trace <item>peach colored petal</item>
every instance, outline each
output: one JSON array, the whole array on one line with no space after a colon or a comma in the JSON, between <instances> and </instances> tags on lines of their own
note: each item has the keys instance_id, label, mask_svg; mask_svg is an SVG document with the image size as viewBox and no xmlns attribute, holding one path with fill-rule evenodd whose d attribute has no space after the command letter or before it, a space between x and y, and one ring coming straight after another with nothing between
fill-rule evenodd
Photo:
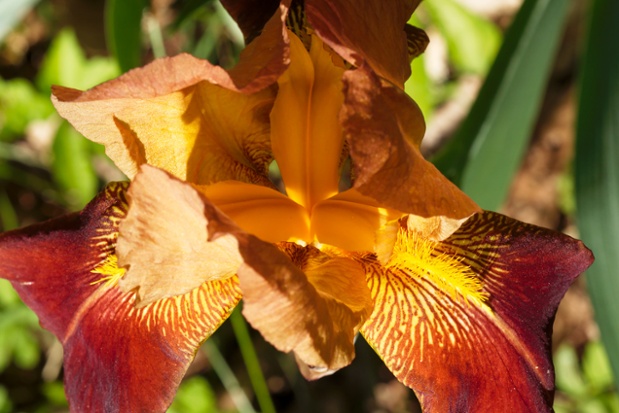
<instances>
[{"instance_id":1,"label":"peach colored petal","mask_svg":"<svg viewBox=\"0 0 619 413\"><path fill-rule=\"evenodd\" d=\"M424 159L420 152L419 147L425 128L423 117L417 105L401 90L381 80L366 67L353 71L349 71L344 75L345 101L341 116L341 120L345 136L349 144L350 154L353 164L354 188L364 195L374 198L383 206L422 217L441 216L458 219L464 218L480 210L474 202L447 179L430 163Z\"/></svg>"},{"instance_id":2,"label":"peach colored petal","mask_svg":"<svg viewBox=\"0 0 619 413\"><path fill-rule=\"evenodd\" d=\"M357 67L367 64L379 75L402 89L405 81L410 75L410 67L408 56L407 34L405 30L406 23L421 0L396 1L372 0L305 0L305 6L309 22L321 38L342 57Z\"/></svg>"},{"instance_id":3,"label":"peach colored petal","mask_svg":"<svg viewBox=\"0 0 619 413\"><path fill-rule=\"evenodd\" d=\"M120 224L119 237L116 249L119 266L127 268L127 272L119 282L120 287L124 292L132 291L136 293L139 308L161 299L188 293L208 281L230 278L234 275L242 262L235 236L224 234L216 237L208 229L216 222L219 227L229 226L233 231L237 228L193 187L174 178L162 170L144 165L132 183L128 192L130 204L129 213Z\"/></svg>"},{"instance_id":4,"label":"peach colored petal","mask_svg":"<svg viewBox=\"0 0 619 413\"><path fill-rule=\"evenodd\" d=\"M238 240L245 263L238 272L244 303L243 314L253 327L260 331L265 338L281 351L294 351L295 355L308 369L301 369L310 380L348 365L354 357L354 336L373 307L365 283L365 276L360 266L351 259L326 254L313 247L302 247L293 243L279 244L285 254L272 245L250 236Z\"/></svg>"},{"instance_id":5,"label":"peach colored petal","mask_svg":"<svg viewBox=\"0 0 619 413\"><path fill-rule=\"evenodd\" d=\"M174 91L164 95L146 98L114 98L99 100L62 102L60 94L56 103L59 112L73 123L79 131L92 140L105 145L107 154L128 177L133 177L141 164L148 163L168 171L181 179L200 184L208 184L219 180L234 179L270 185L266 176L270 155L268 116L274 99L273 91L268 89L249 95L241 94L207 82L202 81L178 91ZM178 59L178 70L182 69L182 59Z\"/></svg>"}]
</instances>

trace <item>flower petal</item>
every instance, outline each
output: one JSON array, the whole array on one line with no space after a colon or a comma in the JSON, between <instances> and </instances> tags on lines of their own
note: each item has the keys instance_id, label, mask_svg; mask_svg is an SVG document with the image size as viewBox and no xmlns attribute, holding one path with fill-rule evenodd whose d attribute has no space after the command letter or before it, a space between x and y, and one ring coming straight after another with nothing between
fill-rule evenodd
<instances>
[{"instance_id":1,"label":"flower petal","mask_svg":"<svg viewBox=\"0 0 619 413\"><path fill-rule=\"evenodd\" d=\"M309 53L299 38L289 31L291 60L290 66L278 81L279 88L271 116L271 138L273 153L280 169L287 193L290 198L310 210L315 203L338 193L339 171L343 141L338 115L343 99L341 78L345 68L334 65L331 54L319 38L312 36Z\"/></svg>"},{"instance_id":2,"label":"flower petal","mask_svg":"<svg viewBox=\"0 0 619 413\"><path fill-rule=\"evenodd\" d=\"M200 184L207 184L228 179L271 185L266 175L271 158L269 130L269 114L275 97L274 84L289 62L282 8L275 13L262 32L243 52L239 64L228 72L205 61L184 54L155 61L143 68L135 69L116 79L105 83L85 92L59 87L53 89L53 101L59 113L68 120L86 137L106 146L106 153L127 176L132 178L142 163L149 163L168 171L181 179Z\"/></svg>"},{"instance_id":3,"label":"flower petal","mask_svg":"<svg viewBox=\"0 0 619 413\"><path fill-rule=\"evenodd\" d=\"M233 179L271 185L266 176L271 157L268 118L274 96L271 88L251 95L246 95L203 81L195 80L193 84L187 85L181 90L170 90L161 95L136 98L132 96L91 98L91 92L85 92L76 98L70 96L66 90L55 89L55 103L59 113L70 121L79 131L92 140L106 146L107 154L128 177L133 178L141 164L147 163L164 169L181 179L200 184L209 184L220 180ZM133 72L91 91L101 94L107 89L116 94L124 88L134 88L135 76L139 74L141 79L170 75L202 62L186 56L179 56L168 60L158 61L142 69L140 73Z\"/></svg>"},{"instance_id":4,"label":"flower petal","mask_svg":"<svg viewBox=\"0 0 619 413\"><path fill-rule=\"evenodd\" d=\"M101 268L114 272L112 268L118 224L126 214L127 204L124 193L128 185L116 183L110 185L81 212L29 227L0 235L0 275L10 280L26 304L36 312L43 326L51 330L60 340L64 346L65 387L71 410L81 412L138 411L163 412L171 402L178 386L197 348L226 318L240 298L237 277L204 284L186 295L163 300L138 310L133 307L134 294L121 292L118 288L101 282Z\"/></svg>"},{"instance_id":5,"label":"flower petal","mask_svg":"<svg viewBox=\"0 0 619 413\"><path fill-rule=\"evenodd\" d=\"M271 188L234 181L225 181L198 189L215 205L242 229L268 242L279 242L283 240L303 240L308 243L312 241L309 230L309 218L305 209L281 193Z\"/></svg>"},{"instance_id":6,"label":"flower petal","mask_svg":"<svg viewBox=\"0 0 619 413\"><path fill-rule=\"evenodd\" d=\"M306 0L305 4L308 20L321 38L342 57L359 68L367 63L378 75L403 89L405 80L410 76L410 69L406 27L406 23L421 0L403 1L363 0Z\"/></svg>"},{"instance_id":7,"label":"flower petal","mask_svg":"<svg viewBox=\"0 0 619 413\"><path fill-rule=\"evenodd\" d=\"M281 243L280 247L285 254L272 245L249 236L238 241L245 261L238 274L244 302L243 314L253 327L260 331L265 338L281 351L293 351L303 367L302 372L309 379L315 379L348 365L354 357L354 336L373 308L361 266L352 260L333 251L328 254L313 247L302 247L293 243Z\"/></svg>"},{"instance_id":8,"label":"flower petal","mask_svg":"<svg viewBox=\"0 0 619 413\"><path fill-rule=\"evenodd\" d=\"M552 411L553 370L550 358L550 338L553 318L559 302L572 280L592 263L592 255L580 242L561 234L515 221L495 213L485 212L473 216L449 238L442 242L424 241L411 253L410 264L418 253L416 264L386 268L376 263L366 266L368 280L376 306L373 314L360 331L398 378L417 392L424 410L447 412L472 411ZM466 280L449 271L461 271L475 274L467 287ZM446 262L453 266L452 270L440 266ZM474 285L481 287L481 291L474 292Z\"/></svg>"},{"instance_id":9,"label":"flower petal","mask_svg":"<svg viewBox=\"0 0 619 413\"><path fill-rule=\"evenodd\" d=\"M376 232L385 224L402 216L401 212L387 209L382 207L373 199L363 195L354 189L350 189L317 204L312 211L312 229L318 242L331 245L347 251L373 251L376 244Z\"/></svg>"},{"instance_id":10,"label":"flower petal","mask_svg":"<svg viewBox=\"0 0 619 413\"><path fill-rule=\"evenodd\" d=\"M206 281L229 278L235 274L242 261L235 236L225 234L215 237L209 228L229 226L236 230L234 225L193 187L176 179L159 169L144 164L129 188L130 208L125 219L121 222L117 250L119 266L129 268L118 284L124 292L132 291L136 293L137 303L140 307L160 299L187 293L198 287Z\"/></svg>"},{"instance_id":11,"label":"flower petal","mask_svg":"<svg viewBox=\"0 0 619 413\"><path fill-rule=\"evenodd\" d=\"M425 125L422 114L418 107L403 91L380 80L372 72L365 69L351 70L344 75L345 103L340 116L345 135L350 147L350 153L353 163L354 188L365 195L374 198L382 205L389 208L424 217L443 216L459 219L467 217L480 210L474 202L447 179L430 163L424 159L420 152L419 147L425 129Z\"/></svg>"}]
</instances>

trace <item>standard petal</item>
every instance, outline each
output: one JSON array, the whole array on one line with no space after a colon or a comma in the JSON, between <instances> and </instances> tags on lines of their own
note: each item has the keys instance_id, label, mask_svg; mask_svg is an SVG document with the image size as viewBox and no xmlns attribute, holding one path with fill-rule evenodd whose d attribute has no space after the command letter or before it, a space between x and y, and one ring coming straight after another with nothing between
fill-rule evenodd
<instances>
[{"instance_id":1,"label":"standard petal","mask_svg":"<svg viewBox=\"0 0 619 413\"><path fill-rule=\"evenodd\" d=\"M198 191L193 187L152 166L144 165L133 181L128 193L130 207L126 217L120 224L117 252L119 266L129 268L118 284L123 291L135 291L137 298L137 303L140 307L160 299L188 293L207 281L229 278L234 275L242 262L236 237L222 233L216 236L209 231L216 227L220 230L227 226L233 230L238 229Z\"/></svg>"},{"instance_id":2,"label":"standard petal","mask_svg":"<svg viewBox=\"0 0 619 413\"><path fill-rule=\"evenodd\" d=\"M369 285L376 304L374 313L360 331L401 381L416 391L424 410L447 412L474 411L552 411L554 383L553 370L550 358L550 341L552 322L559 302L572 280L592 263L592 255L580 242L561 234L517 222L501 215L487 212L472 217L450 237L442 242L417 240L408 258L400 258L397 265L384 267L376 262L366 261Z\"/></svg>"},{"instance_id":3,"label":"standard petal","mask_svg":"<svg viewBox=\"0 0 619 413\"><path fill-rule=\"evenodd\" d=\"M129 94L118 98L124 87L133 89L136 75L141 79L170 76L174 73L182 73L185 67L203 63L187 56L178 56L167 60L158 61L140 70L144 73L131 73L91 91L82 94L64 89L55 89L55 104L60 114L66 118L84 135L94 141L105 145L107 154L130 179L136 174L140 165L147 163L163 169L182 179L198 184L209 184L222 180L232 179L267 185L271 185L266 175L270 160L269 114L274 98L274 92L270 88L248 96L208 82L192 78L194 82L179 89L166 90L165 94L135 97ZM108 88L111 96L103 95ZM90 96L96 91L96 97Z\"/></svg>"},{"instance_id":4,"label":"standard petal","mask_svg":"<svg viewBox=\"0 0 619 413\"><path fill-rule=\"evenodd\" d=\"M228 72L207 62L185 54L157 60L142 68L133 70L122 76L85 92L59 87L53 89L53 101L59 113L68 120L86 137L106 146L106 153L127 176L133 178L141 164L148 163L166 170L178 177L199 184L207 184L228 179L271 185L266 177L268 165L271 161L269 129L269 113L275 97L274 84L288 64L287 33L283 22L285 9L282 5L268 21L261 34L242 52L239 64Z\"/></svg>"},{"instance_id":5,"label":"standard petal","mask_svg":"<svg viewBox=\"0 0 619 413\"><path fill-rule=\"evenodd\" d=\"M342 57L358 67L368 64L380 76L388 80L402 89L405 81L410 76L409 49L407 40L406 23L421 0L394 1L372 0L305 0L305 6L309 22L321 38ZM413 44L418 44L412 39Z\"/></svg>"},{"instance_id":6,"label":"standard petal","mask_svg":"<svg viewBox=\"0 0 619 413\"><path fill-rule=\"evenodd\" d=\"M127 208L125 193L127 183L110 185L80 213L0 235L0 275L10 280L26 304L36 312L42 324L59 338L64 348L65 386L71 410L77 412L163 412L169 404L197 348L226 318L240 298L237 279L233 277L225 280L206 283L186 295L167 299L138 310L133 306L134 294L121 292L113 283L105 283L106 275L123 274L115 264L114 256L118 224L125 216Z\"/></svg>"},{"instance_id":7,"label":"standard petal","mask_svg":"<svg viewBox=\"0 0 619 413\"><path fill-rule=\"evenodd\" d=\"M291 64L278 81L279 88L271 116L271 141L274 155L279 167L288 197L310 210L315 203L335 195L338 191L339 173L343 141L341 128L337 119L343 100L341 79L345 68L336 66L330 53L319 38L312 36L309 53L300 39L290 31L290 42Z\"/></svg>"},{"instance_id":8,"label":"standard petal","mask_svg":"<svg viewBox=\"0 0 619 413\"><path fill-rule=\"evenodd\" d=\"M403 91L381 80L373 73L365 68L348 72L344 76L344 85L345 103L340 116L345 136L349 144L350 154L353 164L354 187L363 194L373 198L385 207L424 217L441 216L458 219L464 218L480 210L474 202L447 179L429 162L424 159L420 152L419 147L425 129L425 125L422 114L418 107Z\"/></svg>"},{"instance_id":9,"label":"standard petal","mask_svg":"<svg viewBox=\"0 0 619 413\"><path fill-rule=\"evenodd\" d=\"M243 313L252 326L261 332L265 339L284 352L293 351L303 367L302 372L309 379L314 379L333 372L349 364L354 357L354 336L373 308L361 266L347 257L324 253L313 247L302 247L293 243L281 243L279 249L252 236L248 236L238 241L245 261L238 274L244 302Z\"/></svg>"}]
</instances>

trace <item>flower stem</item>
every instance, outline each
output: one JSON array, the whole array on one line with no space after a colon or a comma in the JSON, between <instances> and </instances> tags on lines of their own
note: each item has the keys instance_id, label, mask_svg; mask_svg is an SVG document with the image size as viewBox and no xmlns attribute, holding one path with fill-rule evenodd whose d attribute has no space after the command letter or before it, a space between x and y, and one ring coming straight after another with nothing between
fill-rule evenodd
<instances>
[{"instance_id":1,"label":"flower stem","mask_svg":"<svg viewBox=\"0 0 619 413\"><path fill-rule=\"evenodd\" d=\"M229 394L232 400L238 409L239 413L256 413L252 405L233 372L225 360L225 359L219 350L216 343L212 339L206 341L202 348L210 362L215 372L220 379L226 390Z\"/></svg>"},{"instance_id":2,"label":"flower stem","mask_svg":"<svg viewBox=\"0 0 619 413\"><path fill-rule=\"evenodd\" d=\"M230 316L231 324L241 351L242 356L245 364L259 405L262 413L276 413L275 408L263 374L251 339L247 325L238 307Z\"/></svg>"}]
</instances>

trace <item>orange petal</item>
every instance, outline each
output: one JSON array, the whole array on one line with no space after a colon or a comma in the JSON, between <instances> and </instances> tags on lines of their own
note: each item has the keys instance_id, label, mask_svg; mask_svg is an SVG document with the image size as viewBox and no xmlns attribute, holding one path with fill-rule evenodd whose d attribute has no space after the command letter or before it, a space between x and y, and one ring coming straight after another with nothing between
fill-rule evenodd
<instances>
[{"instance_id":1,"label":"orange petal","mask_svg":"<svg viewBox=\"0 0 619 413\"><path fill-rule=\"evenodd\" d=\"M343 99L341 77L344 69L335 65L330 54L325 48L321 40L313 36L309 53L297 36L289 32L290 42L291 64L278 81L279 88L271 116L271 138L273 153L280 169L287 193L290 198L310 210L315 203L334 195L338 192L339 170L343 141L338 116Z\"/></svg>"},{"instance_id":2,"label":"orange petal","mask_svg":"<svg viewBox=\"0 0 619 413\"><path fill-rule=\"evenodd\" d=\"M382 0L305 0L305 6L309 22L321 38L342 57L359 68L366 63L379 75L402 89L405 81L410 75L410 67L408 56L407 34L405 30L406 23L420 0L406 1L391 1L387 3Z\"/></svg>"},{"instance_id":3,"label":"orange petal","mask_svg":"<svg viewBox=\"0 0 619 413\"><path fill-rule=\"evenodd\" d=\"M376 244L376 234L380 227L384 225L389 221L399 218L403 213L381 207L375 200L361 194L356 189L350 189L317 204L314 208L312 214L312 230L317 241L324 244L328 244L349 251L364 251L373 252Z\"/></svg>"},{"instance_id":4,"label":"orange petal","mask_svg":"<svg viewBox=\"0 0 619 413\"><path fill-rule=\"evenodd\" d=\"M229 278L235 274L242 261L235 236L221 233L214 237L213 227L238 229L193 187L174 178L162 170L144 164L132 183L129 191L130 209L125 219L121 222L117 250L119 266L129 268L119 283L122 291L135 291L140 306L165 298L187 293L207 281Z\"/></svg>"},{"instance_id":5,"label":"orange petal","mask_svg":"<svg viewBox=\"0 0 619 413\"><path fill-rule=\"evenodd\" d=\"M430 411L552 411L553 371L550 356L550 341L553 318L560 300L574 278L592 263L592 255L580 242L558 233L520 223L498 214L486 212L473 216L450 237L443 241L400 239L396 244L397 248L410 241L407 257L402 255L386 268L366 257L369 285L376 304L374 312L361 331L399 380L416 391L424 409Z\"/></svg>"},{"instance_id":6,"label":"orange petal","mask_svg":"<svg viewBox=\"0 0 619 413\"><path fill-rule=\"evenodd\" d=\"M36 312L43 326L51 330L63 343L65 389L72 412L103 412L164 411L171 402L178 386L199 345L223 322L239 300L240 294L236 277L204 284L188 294L160 301L138 310L133 307L134 295L99 282L102 276L100 269L105 266L109 271L114 255L118 224L125 216L127 209L125 196L126 184L115 183L110 185L81 212L29 227L0 235L0 275L10 280L26 304Z\"/></svg>"},{"instance_id":7,"label":"orange petal","mask_svg":"<svg viewBox=\"0 0 619 413\"><path fill-rule=\"evenodd\" d=\"M359 327L371 311L372 305L366 285L364 273L361 267L351 259L321 252L313 247L304 248L293 243L284 243L281 247L288 257L274 246L251 236L238 240L245 262L238 274L244 301L243 314L253 327L260 331L265 338L281 351L294 351L296 356L309 370L301 369L308 379L314 379L348 365L354 357L354 337Z\"/></svg>"},{"instance_id":8,"label":"orange petal","mask_svg":"<svg viewBox=\"0 0 619 413\"><path fill-rule=\"evenodd\" d=\"M380 80L372 72L362 69L349 71L344 75L345 93L345 102L341 117L344 134L350 146L350 153L353 163L353 174L356 178L354 186L359 192L377 200L382 206L423 217L442 216L458 219L464 218L480 210L474 202L447 179L430 163L423 158L419 149L425 126L422 114L418 107L403 91Z\"/></svg>"},{"instance_id":9,"label":"orange petal","mask_svg":"<svg viewBox=\"0 0 619 413\"><path fill-rule=\"evenodd\" d=\"M226 181L198 189L208 197L209 200L245 231L254 235L268 242L276 242L292 240L303 240L308 243L312 241L309 230L309 218L305 209L281 193L271 188L243 183L236 181Z\"/></svg>"}]
</instances>

